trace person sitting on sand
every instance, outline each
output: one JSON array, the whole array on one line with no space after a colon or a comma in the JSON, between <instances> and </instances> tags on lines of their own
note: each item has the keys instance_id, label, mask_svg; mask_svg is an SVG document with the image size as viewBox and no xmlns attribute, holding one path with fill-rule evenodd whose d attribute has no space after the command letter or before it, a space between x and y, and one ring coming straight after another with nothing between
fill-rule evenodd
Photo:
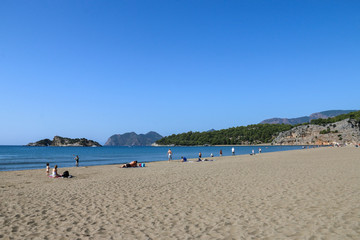
<instances>
[{"instance_id":1,"label":"person sitting on sand","mask_svg":"<svg viewBox=\"0 0 360 240\"><path fill-rule=\"evenodd\" d=\"M119 168L122 168L137 167L137 161L132 161L132 162L124 164Z\"/></svg>"},{"instance_id":2,"label":"person sitting on sand","mask_svg":"<svg viewBox=\"0 0 360 240\"><path fill-rule=\"evenodd\" d=\"M58 166L56 164L53 169L51 177L60 177L62 176L58 174L57 169Z\"/></svg>"},{"instance_id":3,"label":"person sitting on sand","mask_svg":"<svg viewBox=\"0 0 360 240\"><path fill-rule=\"evenodd\" d=\"M182 159L181 162L187 162L187 158L182 156L181 159Z\"/></svg>"},{"instance_id":4,"label":"person sitting on sand","mask_svg":"<svg viewBox=\"0 0 360 240\"><path fill-rule=\"evenodd\" d=\"M48 177L50 174L50 167L49 163L46 163L46 173Z\"/></svg>"}]
</instances>

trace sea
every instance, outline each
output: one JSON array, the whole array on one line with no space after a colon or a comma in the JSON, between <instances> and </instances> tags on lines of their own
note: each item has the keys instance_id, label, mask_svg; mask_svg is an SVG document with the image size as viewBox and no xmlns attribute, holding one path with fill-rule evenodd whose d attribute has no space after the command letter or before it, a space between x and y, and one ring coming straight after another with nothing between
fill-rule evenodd
<instances>
[{"instance_id":1,"label":"sea","mask_svg":"<svg viewBox=\"0 0 360 240\"><path fill-rule=\"evenodd\" d=\"M262 153L293 150L302 149L302 146L179 146L169 147L135 146L131 147L121 146L87 147L41 147L19 146L0 146L0 171L28 170L29 169L40 169L45 168L47 162L52 168L56 163L59 168L71 167L75 167L75 156L79 155L79 167L84 166L107 165L128 163L134 160L143 163L158 161L167 161L167 151L171 148L173 155L173 160L179 159L183 156L187 158L198 158L199 152L202 152L202 158L211 158L211 153L215 157L219 156L220 149L225 157L232 155L232 147L235 147L235 155L244 155L252 153L252 149L256 154L261 147Z\"/></svg>"}]
</instances>

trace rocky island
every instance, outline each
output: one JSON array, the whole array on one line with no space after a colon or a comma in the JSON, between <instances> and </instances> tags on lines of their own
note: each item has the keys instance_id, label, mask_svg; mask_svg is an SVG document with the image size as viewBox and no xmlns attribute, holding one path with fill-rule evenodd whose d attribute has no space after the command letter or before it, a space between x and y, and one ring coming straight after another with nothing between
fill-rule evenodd
<instances>
[{"instance_id":1,"label":"rocky island","mask_svg":"<svg viewBox=\"0 0 360 240\"><path fill-rule=\"evenodd\" d=\"M146 134L136 134L135 132L131 132L123 134L117 134L113 135L109 138L105 144L105 146L150 146L156 141L162 138L162 136L154 131L151 131Z\"/></svg>"},{"instance_id":2,"label":"rocky island","mask_svg":"<svg viewBox=\"0 0 360 240\"><path fill-rule=\"evenodd\" d=\"M55 136L52 140L48 139L44 139L36 142L27 144L27 146L52 146L71 147L101 147L101 146L98 142L91 140L90 140L83 138L76 138L74 139L61 137L59 136Z\"/></svg>"}]
</instances>

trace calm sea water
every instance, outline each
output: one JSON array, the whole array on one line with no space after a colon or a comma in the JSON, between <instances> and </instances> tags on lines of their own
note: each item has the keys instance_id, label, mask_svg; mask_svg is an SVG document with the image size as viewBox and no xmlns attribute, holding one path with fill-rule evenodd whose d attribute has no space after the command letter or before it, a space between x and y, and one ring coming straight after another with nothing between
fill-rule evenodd
<instances>
[{"instance_id":1,"label":"calm sea water","mask_svg":"<svg viewBox=\"0 0 360 240\"><path fill-rule=\"evenodd\" d=\"M0 146L0 171L24 170L29 169L38 169L45 168L46 163L49 162L52 168L56 163L60 168L69 167L75 167L74 155L79 155L80 161L80 166L108 165L113 164L119 164L129 162L135 160L139 162L166 161L169 147L38 147L16 146ZM215 146L203 147L195 146L193 147L171 147L173 154L173 159L179 159L183 156L190 158L197 158L200 151L203 158L209 158L212 152L216 158L219 154L220 148L225 156L230 156L232 146L221 147ZM269 152L293 150L303 148L300 146L235 146L235 151L236 155L250 154L253 148L256 153L260 147L263 153Z\"/></svg>"}]
</instances>

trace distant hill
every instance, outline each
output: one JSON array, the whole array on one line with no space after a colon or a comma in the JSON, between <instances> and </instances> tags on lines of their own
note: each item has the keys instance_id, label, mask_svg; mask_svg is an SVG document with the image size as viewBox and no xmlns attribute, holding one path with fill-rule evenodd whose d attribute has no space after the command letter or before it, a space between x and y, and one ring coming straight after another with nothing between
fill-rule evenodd
<instances>
[{"instance_id":1,"label":"distant hill","mask_svg":"<svg viewBox=\"0 0 360 240\"><path fill-rule=\"evenodd\" d=\"M105 144L105 146L149 146L158 140L162 138L162 136L157 133L153 131L150 132L146 134L136 134L135 132L131 132L123 134L117 134L113 135L109 138Z\"/></svg>"},{"instance_id":2,"label":"distant hill","mask_svg":"<svg viewBox=\"0 0 360 240\"><path fill-rule=\"evenodd\" d=\"M296 126L291 129L287 131L281 132L272 142L272 144L277 145L301 145L312 144L319 145L342 144L351 144L355 145L359 144L360 140L360 111L339 115L335 117L325 119L321 118L317 119L313 119L310 124Z\"/></svg>"},{"instance_id":3,"label":"distant hill","mask_svg":"<svg viewBox=\"0 0 360 240\"><path fill-rule=\"evenodd\" d=\"M334 117L342 114L346 114L357 110L328 110L330 111L325 111L311 114L310 116L306 116L295 118L273 118L264 120L259 124L284 124L295 125L305 123L307 123L314 119L324 119Z\"/></svg>"},{"instance_id":4,"label":"distant hill","mask_svg":"<svg viewBox=\"0 0 360 240\"><path fill-rule=\"evenodd\" d=\"M52 139L54 140L46 139L45 139L38 141L34 143L30 143L26 146L56 146L67 147L71 146L82 147L101 147L101 146L98 142L91 140L90 140L83 138L75 138L75 139L60 137L61 136L56 136Z\"/></svg>"}]
</instances>

